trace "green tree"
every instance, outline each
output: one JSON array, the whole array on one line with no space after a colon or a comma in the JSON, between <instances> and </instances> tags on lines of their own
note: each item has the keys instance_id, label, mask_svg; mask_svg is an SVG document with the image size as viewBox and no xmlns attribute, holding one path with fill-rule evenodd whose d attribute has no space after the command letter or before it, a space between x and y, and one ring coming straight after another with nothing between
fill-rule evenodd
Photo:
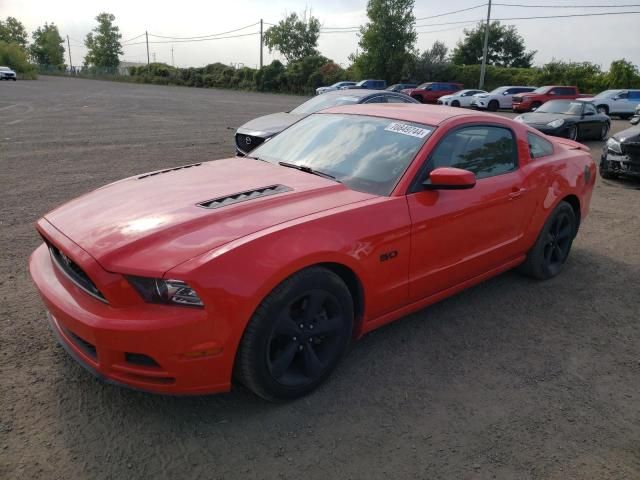
<instances>
[{"instance_id":1,"label":"green tree","mask_svg":"<svg viewBox=\"0 0 640 480\"><path fill-rule=\"evenodd\" d=\"M306 10L301 19L295 12L289 15L275 25L267 29L264 35L264 44L268 47L270 52L277 50L284 56L287 62L297 61L307 56L318 55L317 44L320 31L320 21L316 18L310 15L307 20Z\"/></svg>"},{"instance_id":2,"label":"green tree","mask_svg":"<svg viewBox=\"0 0 640 480\"><path fill-rule=\"evenodd\" d=\"M496 66L530 68L533 62L536 51L526 51L524 40L518 33L516 27L512 25L508 26L497 21L490 23L488 45L487 64ZM486 27L486 23L479 23L476 27L470 30L464 29L464 38L458 42L452 54L451 59L454 64L461 65L473 65L482 63L484 39Z\"/></svg>"},{"instance_id":3,"label":"green tree","mask_svg":"<svg viewBox=\"0 0 640 480\"><path fill-rule=\"evenodd\" d=\"M609 88L636 88L640 87L640 72L637 66L625 59L612 61L608 74L606 75Z\"/></svg>"},{"instance_id":4,"label":"green tree","mask_svg":"<svg viewBox=\"0 0 640 480\"><path fill-rule=\"evenodd\" d=\"M14 17L8 16L4 22L0 19L0 41L3 41L7 43L16 43L23 48L26 48L27 42L27 33L23 24Z\"/></svg>"},{"instance_id":5,"label":"green tree","mask_svg":"<svg viewBox=\"0 0 640 480\"><path fill-rule=\"evenodd\" d=\"M98 24L85 38L85 42L88 52L84 60L86 65L92 65L98 67L105 67L114 68L119 65L119 55L123 54L122 47L120 41L122 37L117 26L114 25L115 17L113 14L105 13L101 13L95 18Z\"/></svg>"},{"instance_id":6,"label":"green tree","mask_svg":"<svg viewBox=\"0 0 640 480\"><path fill-rule=\"evenodd\" d=\"M21 78L27 78L36 79L36 71L34 66L29 63L25 49L15 42L10 43L0 40L0 65L7 66L13 69L19 74Z\"/></svg>"},{"instance_id":7,"label":"green tree","mask_svg":"<svg viewBox=\"0 0 640 480\"><path fill-rule=\"evenodd\" d=\"M61 37L57 25L45 23L45 25L39 28L32 33L33 42L29 48L30 53L34 61L41 65L52 65L62 67L64 64L64 57L65 49L63 46L64 41Z\"/></svg>"},{"instance_id":8,"label":"green tree","mask_svg":"<svg viewBox=\"0 0 640 480\"><path fill-rule=\"evenodd\" d=\"M361 54L350 57L355 62L354 69L363 76L369 76L384 79L391 83L395 83L408 74L411 69L414 56L413 52L417 36L414 28L415 18L413 14L414 0L369 0L367 6L368 23L360 28L360 36L359 45L362 50Z\"/></svg>"}]
</instances>

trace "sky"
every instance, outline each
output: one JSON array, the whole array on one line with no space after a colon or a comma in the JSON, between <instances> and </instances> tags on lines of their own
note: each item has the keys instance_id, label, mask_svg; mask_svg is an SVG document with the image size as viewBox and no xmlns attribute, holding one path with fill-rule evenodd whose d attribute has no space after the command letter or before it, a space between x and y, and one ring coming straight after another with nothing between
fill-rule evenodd
<instances>
[{"instance_id":1,"label":"sky","mask_svg":"<svg viewBox=\"0 0 640 480\"><path fill-rule=\"evenodd\" d=\"M171 0L0 0L0 17L13 16L19 19L30 33L45 22L55 22L63 37L70 36L73 65L80 65L86 52L83 43L85 36L95 25L95 15L104 11L114 14L124 42L147 32L154 35L180 37L201 36L234 30L260 21L276 23L289 13L308 10L321 21L323 27L350 27L366 23L366 0L225 0ZM538 50L533 62L539 66L552 59L595 62L606 70L613 59L625 58L640 66L640 13L611 16L503 21L515 25L524 40L528 50ZM180 66L201 66L215 62L256 67L259 62L259 35L249 35L238 38L196 42L150 43L150 59ZM612 8L584 8L590 5L611 5L640 4L631 0L500 0L496 3L568 6L581 4L581 8L528 8L493 5L491 18L503 18L593 13L605 11L640 11L640 7ZM451 50L462 36L464 28L472 27L478 20L486 18L487 6L482 6L468 11L417 21L419 35L416 47L425 51L437 40L443 41ZM359 48L357 33L324 33L320 36L318 48L323 55L344 66L348 65L348 56ZM416 0L414 11L416 19L481 5L485 0ZM142 44L125 46L121 61L146 62L146 46ZM277 52L271 53L264 47L264 64L280 57ZM250 34L260 31L257 25L229 35ZM150 36L150 42L167 40ZM129 43L145 41L143 36Z\"/></svg>"}]
</instances>

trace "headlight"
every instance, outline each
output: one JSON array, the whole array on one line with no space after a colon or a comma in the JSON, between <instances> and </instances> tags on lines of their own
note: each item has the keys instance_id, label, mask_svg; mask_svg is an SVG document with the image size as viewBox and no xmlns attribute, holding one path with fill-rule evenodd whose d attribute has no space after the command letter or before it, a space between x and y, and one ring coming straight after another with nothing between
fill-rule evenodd
<instances>
[{"instance_id":1,"label":"headlight","mask_svg":"<svg viewBox=\"0 0 640 480\"><path fill-rule=\"evenodd\" d=\"M564 123L564 119L558 119L547 123L547 126L549 126L553 128L557 128L563 125Z\"/></svg>"},{"instance_id":2,"label":"headlight","mask_svg":"<svg viewBox=\"0 0 640 480\"><path fill-rule=\"evenodd\" d=\"M146 302L173 305L203 307L203 303L195 291L187 284L180 280L127 276L128 280Z\"/></svg>"},{"instance_id":3,"label":"headlight","mask_svg":"<svg viewBox=\"0 0 640 480\"><path fill-rule=\"evenodd\" d=\"M518 116L514 118L514 121L523 122L524 120L523 121L523 117L522 115L518 115Z\"/></svg>"},{"instance_id":4,"label":"headlight","mask_svg":"<svg viewBox=\"0 0 640 480\"><path fill-rule=\"evenodd\" d=\"M607 148L612 151L616 153L622 154L622 150L621 147L620 142L613 138L609 138L609 139L606 144Z\"/></svg>"}]
</instances>

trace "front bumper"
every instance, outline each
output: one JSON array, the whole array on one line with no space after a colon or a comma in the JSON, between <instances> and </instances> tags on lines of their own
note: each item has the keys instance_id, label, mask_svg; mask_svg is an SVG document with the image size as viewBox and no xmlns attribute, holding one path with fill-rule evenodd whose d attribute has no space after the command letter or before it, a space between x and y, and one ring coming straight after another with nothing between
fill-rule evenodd
<instances>
[{"instance_id":1,"label":"front bumper","mask_svg":"<svg viewBox=\"0 0 640 480\"><path fill-rule=\"evenodd\" d=\"M90 296L64 275L53 263L47 247L43 243L31 256L29 266L31 275L49 313L51 326L59 340L78 362L97 376L109 382L149 392L171 394L198 394L224 392L230 389L234 352L216 339L215 330L205 310L138 303L118 307L104 303Z\"/></svg>"},{"instance_id":2,"label":"front bumper","mask_svg":"<svg viewBox=\"0 0 640 480\"><path fill-rule=\"evenodd\" d=\"M559 137L568 138L569 129L573 125L563 125L559 127L553 128L555 127L550 127L545 124L541 125L537 124L525 124L547 135Z\"/></svg>"},{"instance_id":3,"label":"front bumper","mask_svg":"<svg viewBox=\"0 0 640 480\"><path fill-rule=\"evenodd\" d=\"M512 106L513 111L518 113L522 113L530 111L532 107L532 103L521 103L515 104L515 102Z\"/></svg>"},{"instance_id":4,"label":"front bumper","mask_svg":"<svg viewBox=\"0 0 640 480\"><path fill-rule=\"evenodd\" d=\"M600 170L615 174L632 176L636 177L640 177L640 156L633 156L626 154L620 154L609 151L605 148L601 157L600 166Z\"/></svg>"}]
</instances>

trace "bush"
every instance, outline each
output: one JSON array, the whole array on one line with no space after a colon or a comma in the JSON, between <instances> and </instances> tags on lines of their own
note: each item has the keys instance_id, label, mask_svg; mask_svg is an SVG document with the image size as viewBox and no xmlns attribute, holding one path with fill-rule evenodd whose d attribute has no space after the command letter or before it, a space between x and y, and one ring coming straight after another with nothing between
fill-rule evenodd
<instances>
[{"instance_id":1,"label":"bush","mask_svg":"<svg viewBox=\"0 0 640 480\"><path fill-rule=\"evenodd\" d=\"M0 65L7 66L15 71L21 79L37 79L37 70L35 66L29 63L25 49L16 43L8 43L0 40Z\"/></svg>"}]
</instances>

